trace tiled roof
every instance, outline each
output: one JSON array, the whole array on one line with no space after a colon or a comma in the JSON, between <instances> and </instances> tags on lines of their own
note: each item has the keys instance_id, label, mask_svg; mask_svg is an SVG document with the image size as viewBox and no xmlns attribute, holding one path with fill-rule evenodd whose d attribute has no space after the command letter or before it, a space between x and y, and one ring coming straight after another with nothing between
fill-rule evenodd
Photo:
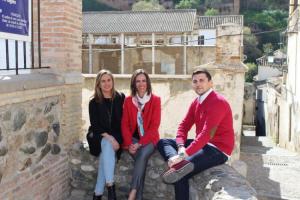
<instances>
[{"instance_id":1,"label":"tiled roof","mask_svg":"<svg viewBox=\"0 0 300 200\"><path fill-rule=\"evenodd\" d=\"M156 11L119 11L97 12L83 12L83 33L97 33L101 34L110 33L155 33L162 32L160 33L188 32L193 31L194 24L196 19L196 10L192 9L180 9L176 10Z\"/></svg>"},{"instance_id":2,"label":"tiled roof","mask_svg":"<svg viewBox=\"0 0 300 200\"><path fill-rule=\"evenodd\" d=\"M224 15L220 16L198 16L198 23L199 29L216 29L216 26L219 25L228 23L232 23L237 24L241 26L243 26L243 16L241 15Z\"/></svg>"}]
</instances>

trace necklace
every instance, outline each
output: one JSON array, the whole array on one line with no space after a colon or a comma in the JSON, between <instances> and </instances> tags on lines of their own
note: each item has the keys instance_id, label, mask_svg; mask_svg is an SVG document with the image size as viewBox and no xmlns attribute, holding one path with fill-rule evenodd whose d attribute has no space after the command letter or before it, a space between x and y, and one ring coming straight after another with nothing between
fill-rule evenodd
<instances>
[{"instance_id":1,"label":"necklace","mask_svg":"<svg viewBox=\"0 0 300 200\"><path fill-rule=\"evenodd\" d=\"M109 104L108 102L110 102L110 105L111 106L106 106L107 110L108 117L109 123L109 128L111 132L112 115L113 103L113 99L108 99L107 105Z\"/></svg>"}]
</instances>

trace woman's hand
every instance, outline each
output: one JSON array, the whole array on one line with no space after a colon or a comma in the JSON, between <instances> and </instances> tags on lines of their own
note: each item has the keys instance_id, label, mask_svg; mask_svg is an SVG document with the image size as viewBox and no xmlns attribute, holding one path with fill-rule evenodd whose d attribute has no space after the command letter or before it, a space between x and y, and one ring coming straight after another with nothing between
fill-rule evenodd
<instances>
[{"instance_id":1,"label":"woman's hand","mask_svg":"<svg viewBox=\"0 0 300 200\"><path fill-rule=\"evenodd\" d=\"M134 155L141 146L139 143L134 143L136 144L131 144L129 147L129 153L133 155Z\"/></svg>"},{"instance_id":2,"label":"woman's hand","mask_svg":"<svg viewBox=\"0 0 300 200\"><path fill-rule=\"evenodd\" d=\"M112 146L114 150L115 151L119 150L120 146L116 139L112 136L108 134L105 134L104 137L108 140L109 140L112 145Z\"/></svg>"}]
</instances>

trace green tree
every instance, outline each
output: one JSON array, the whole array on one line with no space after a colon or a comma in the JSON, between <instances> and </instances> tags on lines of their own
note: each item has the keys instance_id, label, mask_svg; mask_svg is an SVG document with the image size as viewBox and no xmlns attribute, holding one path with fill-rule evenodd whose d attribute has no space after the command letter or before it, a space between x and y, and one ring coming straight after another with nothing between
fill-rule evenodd
<instances>
[{"instance_id":1,"label":"green tree","mask_svg":"<svg viewBox=\"0 0 300 200\"><path fill-rule=\"evenodd\" d=\"M268 55L268 54L272 53L274 49L272 43L265 43L267 44L263 44L263 53Z\"/></svg>"},{"instance_id":2,"label":"green tree","mask_svg":"<svg viewBox=\"0 0 300 200\"><path fill-rule=\"evenodd\" d=\"M219 15L219 11L217 9L211 8L209 10L208 8L204 14L206 16L212 16Z\"/></svg>"},{"instance_id":3,"label":"green tree","mask_svg":"<svg viewBox=\"0 0 300 200\"><path fill-rule=\"evenodd\" d=\"M258 68L256 64L254 63L246 63L246 64L248 68L248 70L245 75L245 81L248 82L253 82L253 79L256 74L257 76L258 70Z\"/></svg>"},{"instance_id":4,"label":"green tree","mask_svg":"<svg viewBox=\"0 0 300 200\"><path fill-rule=\"evenodd\" d=\"M175 8L180 9L188 9L192 8L193 5L192 4L191 0L181 0L175 7Z\"/></svg>"},{"instance_id":5,"label":"green tree","mask_svg":"<svg viewBox=\"0 0 300 200\"><path fill-rule=\"evenodd\" d=\"M218 5L222 3L222 0L205 0L205 4L206 8L216 8Z\"/></svg>"},{"instance_id":6,"label":"green tree","mask_svg":"<svg viewBox=\"0 0 300 200\"><path fill-rule=\"evenodd\" d=\"M158 11L165 10L163 6L159 4L158 0L141 0L143 1L139 1L133 4L132 9L134 11Z\"/></svg>"},{"instance_id":7,"label":"green tree","mask_svg":"<svg viewBox=\"0 0 300 200\"><path fill-rule=\"evenodd\" d=\"M117 10L104 4L99 2L96 0L83 0L82 3L82 11L106 11Z\"/></svg>"},{"instance_id":8,"label":"green tree","mask_svg":"<svg viewBox=\"0 0 300 200\"><path fill-rule=\"evenodd\" d=\"M287 28L287 22L288 12L283 10L273 10L253 11L254 10L250 11L243 12L244 16L244 24L249 27L256 32L270 31L274 31L276 32L271 32L259 35L258 38L259 43L258 47L262 50L263 48L263 44L270 43L274 46L274 49L279 48L278 44L280 41L280 32Z\"/></svg>"},{"instance_id":9,"label":"green tree","mask_svg":"<svg viewBox=\"0 0 300 200\"><path fill-rule=\"evenodd\" d=\"M258 46L258 41L256 37L256 36L251 33L251 29L248 27L244 27L243 32L244 32L244 36L243 40L244 44L244 53L247 57L248 58L244 61L247 62L255 62L257 58L261 57L262 55L262 53L260 49L258 49L257 44Z\"/></svg>"},{"instance_id":10,"label":"green tree","mask_svg":"<svg viewBox=\"0 0 300 200\"><path fill-rule=\"evenodd\" d=\"M178 4L176 4L175 8L180 9L197 9L199 8L202 3L203 5L203 0L180 0Z\"/></svg>"}]
</instances>

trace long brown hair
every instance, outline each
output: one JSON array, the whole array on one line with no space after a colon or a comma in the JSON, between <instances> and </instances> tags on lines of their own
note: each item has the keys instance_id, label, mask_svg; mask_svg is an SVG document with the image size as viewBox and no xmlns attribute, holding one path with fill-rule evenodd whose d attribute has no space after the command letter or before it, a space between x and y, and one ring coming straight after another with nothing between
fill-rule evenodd
<instances>
[{"instance_id":1,"label":"long brown hair","mask_svg":"<svg viewBox=\"0 0 300 200\"><path fill-rule=\"evenodd\" d=\"M136 81L137 76L141 74L144 74L146 78L147 88L147 95L150 95L152 91L151 82L149 76L145 70L141 69L137 69L137 70L133 72L131 79L130 90L131 88L131 96L135 96L137 94Z\"/></svg>"},{"instance_id":2,"label":"long brown hair","mask_svg":"<svg viewBox=\"0 0 300 200\"><path fill-rule=\"evenodd\" d=\"M111 77L113 85L112 86L112 100L115 96L116 92L114 85L115 82L114 79L113 75L109 70L103 69L99 71L96 77L94 88L94 93L92 97L94 97L96 102L101 103L102 103L104 98L103 93L100 86L101 80L101 79L103 76L104 75L109 75Z\"/></svg>"}]
</instances>

